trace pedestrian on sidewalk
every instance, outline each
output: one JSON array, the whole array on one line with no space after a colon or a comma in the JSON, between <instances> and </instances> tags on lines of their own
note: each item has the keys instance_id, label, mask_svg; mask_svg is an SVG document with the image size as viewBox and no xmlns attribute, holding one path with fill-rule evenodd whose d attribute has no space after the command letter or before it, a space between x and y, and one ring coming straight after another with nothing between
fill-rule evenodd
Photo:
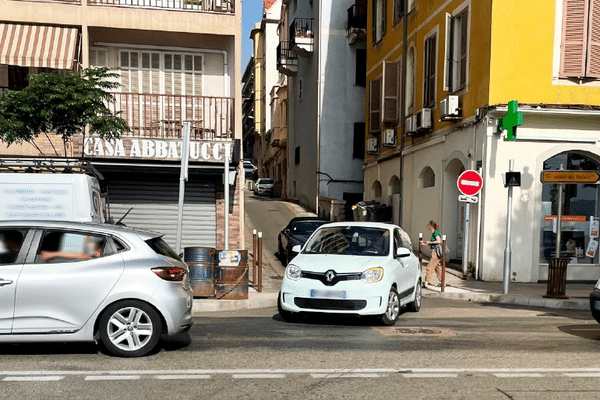
<instances>
[{"instance_id":1,"label":"pedestrian on sidewalk","mask_svg":"<svg viewBox=\"0 0 600 400\"><path fill-rule=\"evenodd\" d=\"M427 226L432 234L430 240L422 243L431 247L431 257L426 269L426 274L425 281L423 285L426 289L431 286L430 281L434 272L436 275L439 282L438 286L441 286L442 278L441 254L438 254L438 249L441 250L442 240L438 224L434 221L430 220Z\"/></svg>"}]
</instances>

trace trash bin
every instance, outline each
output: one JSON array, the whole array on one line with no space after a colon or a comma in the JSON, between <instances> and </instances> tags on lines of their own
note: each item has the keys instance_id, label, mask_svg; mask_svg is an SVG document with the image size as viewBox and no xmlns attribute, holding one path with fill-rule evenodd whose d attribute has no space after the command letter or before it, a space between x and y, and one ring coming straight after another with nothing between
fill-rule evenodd
<instances>
[{"instance_id":1,"label":"trash bin","mask_svg":"<svg viewBox=\"0 0 600 400\"><path fill-rule=\"evenodd\" d=\"M216 249L207 247L186 247L184 250L184 261L189 266L190 285L192 288L194 297L215 297L215 287L214 270L216 262Z\"/></svg>"},{"instance_id":2,"label":"trash bin","mask_svg":"<svg viewBox=\"0 0 600 400\"><path fill-rule=\"evenodd\" d=\"M223 251L219 252L219 262L215 272L216 286L216 297L220 299L238 300L243 299L248 299L248 289L249 285L248 274L248 250L238 250L236 251Z\"/></svg>"},{"instance_id":3,"label":"trash bin","mask_svg":"<svg viewBox=\"0 0 600 400\"><path fill-rule=\"evenodd\" d=\"M393 218L393 211L392 207L375 201L361 201L352 207L353 211L353 216L355 221L387 222L391 222Z\"/></svg>"},{"instance_id":4,"label":"trash bin","mask_svg":"<svg viewBox=\"0 0 600 400\"><path fill-rule=\"evenodd\" d=\"M567 299L569 297L565 295L566 289L566 279L567 268L570 258L562 257L552 257L547 259L549 264L548 275L547 294L542 297L547 298Z\"/></svg>"}]
</instances>

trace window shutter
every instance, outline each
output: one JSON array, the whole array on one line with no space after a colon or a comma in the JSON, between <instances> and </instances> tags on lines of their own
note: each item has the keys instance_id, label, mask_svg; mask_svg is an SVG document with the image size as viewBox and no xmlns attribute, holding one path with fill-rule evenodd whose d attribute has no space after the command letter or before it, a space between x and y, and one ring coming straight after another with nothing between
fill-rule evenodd
<instances>
[{"instance_id":1,"label":"window shutter","mask_svg":"<svg viewBox=\"0 0 600 400\"><path fill-rule=\"evenodd\" d=\"M372 3L372 41L374 44L377 43L377 33L376 35L377 29L377 14L378 0L373 0Z\"/></svg>"},{"instance_id":2,"label":"window shutter","mask_svg":"<svg viewBox=\"0 0 600 400\"><path fill-rule=\"evenodd\" d=\"M589 33L587 47L587 61L586 76L593 78L600 78L600 0L591 0L590 5L589 29L588 30Z\"/></svg>"},{"instance_id":3,"label":"window shutter","mask_svg":"<svg viewBox=\"0 0 600 400\"><path fill-rule=\"evenodd\" d=\"M387 21L387 0L380 0L383 1L382 22L381 20L382 27L381 34L382 38L386 33Z\"/></svg>"},{"instance_id":4,"label":"window shutter","mask_svg":"<svg viewBox=\"0 0 600 400\"><path fill-rule=\"evenodd\" d=\"M450 91L452 86L451 78L452 76L452 54L453 42L452 38L453 28L452 30L453 20L451 14L446 13L445 40L445 51L444 74L444 81L443 90Z\"/></svg>"},{"instance_id":5,"label":"window shutter","mask_svg":"<svg viewBox=\"0 0 600 400\"><path fill-rule=\"evenodd\" d=\"M382 121L385 123L398 123L398 115L399 105L398 107L399 94L400 62L393 62L385 61L383 65L383 107L382 111L383 111Z\"/></svg>"},{"instance_id":6,"label":"window shutter","mask_svg":"<svg viewBox=\"0 0 600 400\"><path fill-rule=\"evenodd\" d=\"M560 77L581 77L585 75L586 41L588 28L587 23L589 10L588 5L588 0L564 0L563 13L563 22L561 52Z\"/></svg>"},{"instance_id":7,"label":"window shutter","mask_svg":"<svg viewBox=\"0 0 600 400\"><path fill-rule=\"evenodd\" d=\"M370 81L369 102L369 113L370 117L369 126L369 131L372 133L376 133L380 131L381 115L381 79L375 79Z\"/></svg>"},{"instance_id":8,"label":"window shutter","mask_svg":"<svg viewBox=\"0 0 600 400\"><path fill-rule=\"evenodd\" d=\"M435 78L436 66L436 35L430 37L430 45L429 60L430 72L429 77L430 81L429 92L430 90L429 97L429 105L427 106L432 106L435 100L436 76Z\"/></svg>"},{"instance_id":9,"label":"window shutter","mask_svg":"<svg viewBox=\"0 0 600 400\"><path fill-rule=\"evenodd\" d=\"M461 13L461 30L460 67L459 65L460 70L459 89L465 88L466 84L467 55L468 43L468 8Z\"/></svg>"}]
</instances>

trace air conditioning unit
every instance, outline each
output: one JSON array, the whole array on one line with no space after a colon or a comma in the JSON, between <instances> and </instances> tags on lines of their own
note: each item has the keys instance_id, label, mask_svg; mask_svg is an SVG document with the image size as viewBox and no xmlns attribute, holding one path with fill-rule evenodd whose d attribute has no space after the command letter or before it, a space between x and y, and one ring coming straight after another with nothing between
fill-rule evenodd
<instances>
[{"instance_id":1,"label":"air conditioning unit","mask_svg":"<svg viewBox=\"0 0 600 400\"><path fill-rule=\"evenodd\" d=\"M383 146L390 147L395 147L396 145L396 133L395 129L387 129L383 131L382 139L383 143L382 142Z\"/></svg>"},{"instance_id":2,"label":"air conditioning unit","mask_svg":"<svg viewBox=\"0 0 600 400\"><path fill-rule=\"evenodd\" d=\"M378 142L377 138L371 138L367 140L366 152L369 154L377 154L379 153Z\"/></svg>"},{"instance_id":3,"label":"air conditioning unit","mask_svg":"<svg viewBox=\"0 0 600 400\"><path fill-rule=\"evenodd\" d=\"M453 95L449 95L444 99L440 102L440 106L441 120L443 121L448 120L452 120L461 119L461 110L459 106L459 96Z\"/></svg>"},{"instance_id":4,"label":"air conditioning unit","mask_svg":"<svg viewBox=\"0 0 600 400\"><path fill-rule=\"evenodd\" d=\"M417 130L427 130L432 128L431 108L422 108L417 114L417 121L416 125Z\"/></svg>"},{"instance_id":5,"label":"air conditioning unit","mask_svg":"<svg viewBox=\"0 0 600 400\"><path fill-rule=\"evenodd\" d=\"M417 116L415 115L411 115L405 118L405 130L406 134L410 136L411 135L417 132Z\"/></svg>"}]
</instances>

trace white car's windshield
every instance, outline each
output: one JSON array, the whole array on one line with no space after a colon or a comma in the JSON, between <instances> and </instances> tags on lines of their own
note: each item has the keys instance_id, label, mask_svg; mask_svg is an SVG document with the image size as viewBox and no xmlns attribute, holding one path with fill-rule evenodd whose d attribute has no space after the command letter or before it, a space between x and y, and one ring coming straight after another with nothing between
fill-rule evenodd
<instances>
[{"instance_id":1,"label":"white car's windshield","mask_svg":"<svg viewBox=\"0 0 600 400\"><path fill-rule=\"evenodd\" d=\"M326 227L319 229L307 244L304 253L311 254L335 254L352 255L375 256L385 256L389 254L390 248L389 231L385 229L357 226L339 226L337 227Z\"/></svg>"}]
</instances>

